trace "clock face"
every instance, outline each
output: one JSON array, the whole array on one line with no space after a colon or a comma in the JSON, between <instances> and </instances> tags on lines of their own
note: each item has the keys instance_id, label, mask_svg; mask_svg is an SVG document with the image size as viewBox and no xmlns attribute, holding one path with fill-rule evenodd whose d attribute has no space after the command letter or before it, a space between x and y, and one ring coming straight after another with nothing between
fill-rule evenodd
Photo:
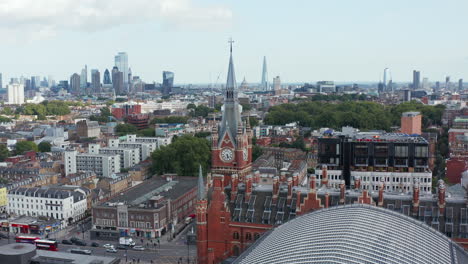
<instances>
[{"instance_id":1,"label":"clock face","mask_svg":"<svg viewBox=\"0 0 468 264\"><path fill-rule=\"evenodd\" d=\"M248 153L247 149L243 149L243 157L244 161L247 161L248 159Z\"/></svg>"},{"instance_id":2,"label":"clock face","mask_svg":"<svg viewBox=\"0 0 468 264\"><path fill-rule=\"evenodd\" d=\"M233 151L230 149L223 149L221 153L221 159L226 162L227 162L232 160L234 155L233 156Z\"/></svg>"}]
</instances>

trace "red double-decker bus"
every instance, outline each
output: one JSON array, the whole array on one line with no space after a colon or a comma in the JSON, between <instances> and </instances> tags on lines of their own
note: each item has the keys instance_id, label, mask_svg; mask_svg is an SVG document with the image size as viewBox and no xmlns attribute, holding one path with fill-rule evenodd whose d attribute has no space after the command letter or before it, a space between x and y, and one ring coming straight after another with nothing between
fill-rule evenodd
<instances>
[{"instance_id":1,"label":"red double-decker bus","mask_svg":"<svg viewBox=\"0 0 468 264\"><path fill-rule=\"evenodd\" d=\"M35 244L35 240L41 239L39 238L41 237L27 236L16 236L15 239L17 243L26 243Z\"/></svg>"},{"instance_id":2,"label":"red double-decker bus","mask_svg":"<svg viewBox=\"0 0 468 264\"><path fill-rule=\"evenodd\" d=\"M37 249L53 251L58 251L58 243L55 241L50 240L46 240L38 239L39 240L35 240L35 244Z\"/></svg>"}]
</instances>

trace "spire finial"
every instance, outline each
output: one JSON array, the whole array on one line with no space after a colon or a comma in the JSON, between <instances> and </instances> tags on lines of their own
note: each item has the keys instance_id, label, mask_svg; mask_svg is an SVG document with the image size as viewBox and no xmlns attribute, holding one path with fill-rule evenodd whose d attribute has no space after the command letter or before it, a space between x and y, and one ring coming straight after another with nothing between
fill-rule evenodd
<instances>
[{"instance_id":1,"label":"spire finial","mask_svg":"<svg viewBox=\"0 0 468 264\"><path fill-rule=\"evenodd\" d=\"M234 42L232 38L230 38L228 42L230 43L230 52L232 55L232 45Z\"/></svg>"}]
</instances>

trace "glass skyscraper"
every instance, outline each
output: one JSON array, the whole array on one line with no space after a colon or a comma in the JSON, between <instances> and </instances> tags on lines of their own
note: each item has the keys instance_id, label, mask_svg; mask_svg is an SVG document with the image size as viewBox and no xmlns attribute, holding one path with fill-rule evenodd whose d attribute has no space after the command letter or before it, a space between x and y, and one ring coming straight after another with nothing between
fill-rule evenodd
<instances>
[{"instance_id":1,"label":"glass skyscraper","mask_svg":"<svg viewBox=\"0 0 468 264\"><path fill-rule=\"evenodd\" d=\"M163 80L162 91L164 95L167 95L171 93L173 85L174 79L174 73L169 71L163 71Z\"/></svg>"},{"instance_id":2,"label":"glass skyscraper","mask_svg":"<svg viewBox=\"0 0 468 264\"><path fill-rule=\"evenodd\" d=\"M119 71L123 73L123 81L124 85L128 85L128 76L129 72L128 61L128 56L126 52L119 52L115 57L115 65L119 70ZM128 86L126 90L128 91Z\"/></svg>"}]
</instances>

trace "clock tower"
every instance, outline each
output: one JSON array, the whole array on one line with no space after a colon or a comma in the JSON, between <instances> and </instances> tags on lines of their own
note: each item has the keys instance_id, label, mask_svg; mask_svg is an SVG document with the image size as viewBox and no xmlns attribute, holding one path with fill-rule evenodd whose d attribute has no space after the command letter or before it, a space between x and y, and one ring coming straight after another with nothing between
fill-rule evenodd
<instances>
[{"instance_id":1,"label":"clock tower","mask_svg":"<svg viewBox=\"0 0 468 264\"><path fill-rule=\"evenodd\" d=\"M251 173L252 153L252 133L249 122L243 122L241 118L242 107L239 103L237 95L237 86L235 77L233 60L232 55L232 45L233 41L231 39L230 44L230 55L227 79L226 88L224 94L224 103L222 107L222 122L212 130L212 174L220 174L224 176L224 186L231 184L231 175L237 175L239 182L243 182L246 176Z\"/></svg>"}]
</instances>

